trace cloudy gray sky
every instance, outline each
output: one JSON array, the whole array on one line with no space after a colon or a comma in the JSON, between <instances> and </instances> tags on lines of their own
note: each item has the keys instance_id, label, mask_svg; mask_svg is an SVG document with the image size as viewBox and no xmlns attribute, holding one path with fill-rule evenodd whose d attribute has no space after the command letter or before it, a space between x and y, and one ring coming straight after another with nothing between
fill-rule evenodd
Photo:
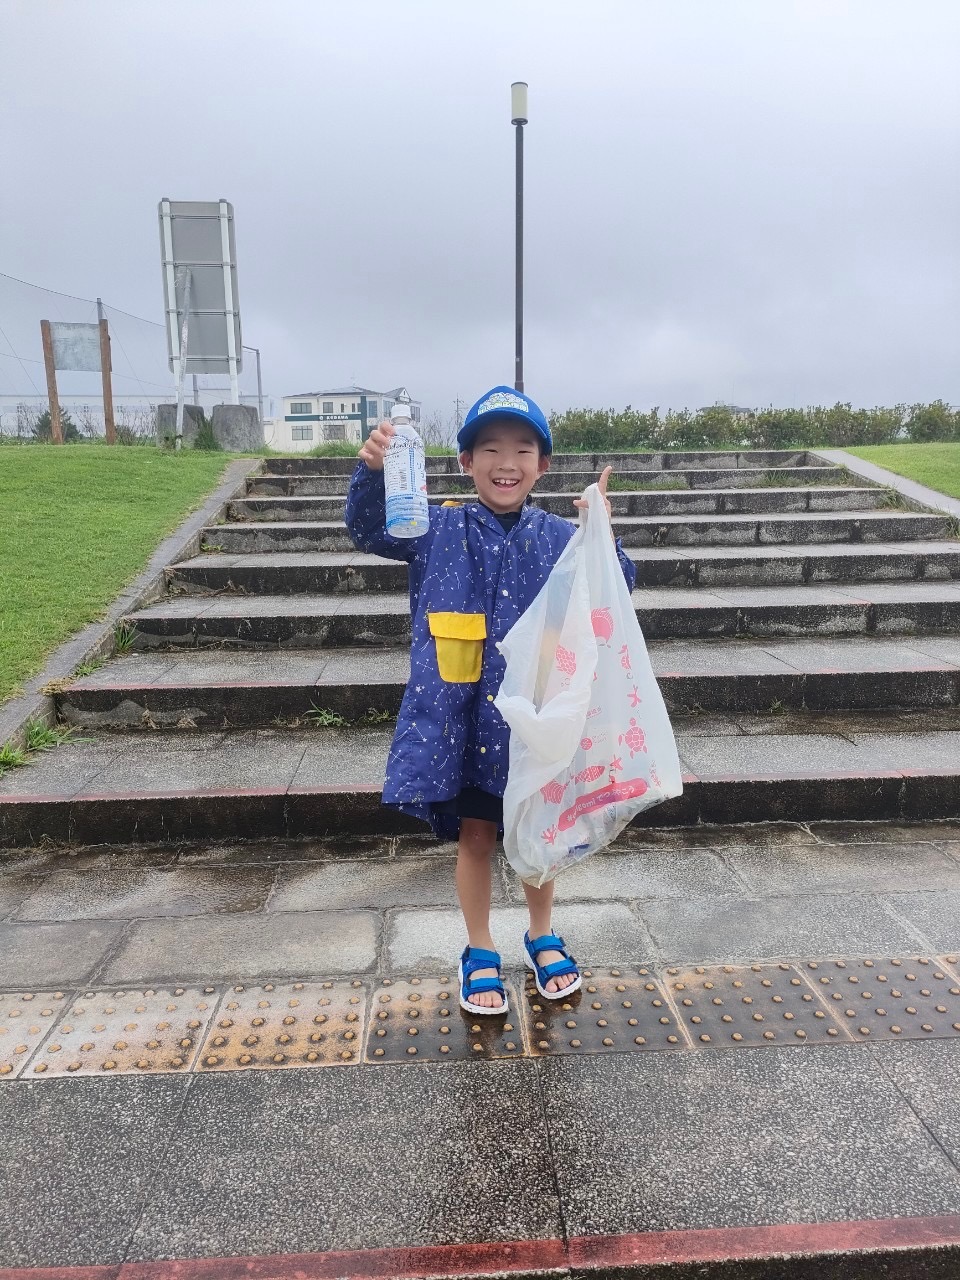
<instances>
[{"instance_id":1,"label":"cloudy gray sky","mask_svg":"<svg viewBox=\"0 0 960 1280\"><path fill-rule=\"evenodd\" d=\"M795 404L849 399L861 405L960 396L960 3L941 0L386 0L1 0L0 271L162 319L156 201L226 197L235 203L244 339L262 348L267 389L278 395L351 380L374 386L402 383L441 412L513 376L513 150L508 85L528 79L526 389L548 408L587 405ZM0 325L36 345L29 299L0 289ZM0 360L0 386L19 389L20 366Z\"/></svg>"}]
</instances>

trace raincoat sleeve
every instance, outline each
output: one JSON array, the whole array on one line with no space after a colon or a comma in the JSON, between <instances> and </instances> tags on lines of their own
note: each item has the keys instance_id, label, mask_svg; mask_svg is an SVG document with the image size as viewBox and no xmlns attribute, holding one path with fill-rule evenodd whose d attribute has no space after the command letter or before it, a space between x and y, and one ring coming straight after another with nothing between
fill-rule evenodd
<instances>
[{"instance_id":1,"label":"raincoat sleeve","mask_svg":"<svg viewBox=\"0 0 960 1280\"><path fill-rule=\"evenodd\" d=\"M615 542L618 559L628 588L631 592L634 590L636 578L636 566L632 559L626 554L621 544L621 540L618 537Z\"/></svg>"},{"instance_id":2,"label":"raincoat sleeve","mask_svg":"<svg viewBox=\"0 0 960 1280\"><path fill-rule=\"evenodd\" d=\"M350 537L358 550L388 558L410 562L421 548L422 539L397 539L387 533L384 472L370 469L361 461L352 476L347 499L345 521ZM431 508L431 529L434 523L434 512Z\"/></svg>"}]
</instances>

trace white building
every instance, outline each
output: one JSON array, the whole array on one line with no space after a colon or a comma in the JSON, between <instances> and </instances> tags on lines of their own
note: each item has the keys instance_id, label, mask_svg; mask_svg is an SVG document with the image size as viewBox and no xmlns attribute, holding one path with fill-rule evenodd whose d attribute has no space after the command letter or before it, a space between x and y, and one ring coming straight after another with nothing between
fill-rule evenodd
<instances>
[{"instance_id":1,"label":"white building","mask_svg":"<svg viewBox=\"0 0 960 1280\"><path fill-rule=\"evenodd\" d=\"M266 425L267 440L272 449L293 452L308 451L319 444L334 442L351 442L359 445L380 420L389 416L397 399L402 395L409 397L404 387L396 387L388 391L378 391L363 387L350 386L283 397L283 417ZM421 417L421 402L410 400L412 421L417 424Z\"/></svg>"}]
</instances>

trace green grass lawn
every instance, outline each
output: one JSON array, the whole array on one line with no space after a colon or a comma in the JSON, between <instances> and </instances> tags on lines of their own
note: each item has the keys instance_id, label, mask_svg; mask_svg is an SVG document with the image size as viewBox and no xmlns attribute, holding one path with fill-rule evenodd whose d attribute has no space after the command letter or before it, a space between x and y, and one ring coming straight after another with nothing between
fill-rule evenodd
<instances>
[{"instance_id":1,"label":"green grass lawn","mask_svg":"<svg viewBox=\"0 0 960 1280\"><path fill-rule=\"evenodd\" d=\"M25 679L42 669L44 658L59 643L102 613L122 588L144 567L158 543L214 488L231 455L188 450L176 455L145 447L108 447L85 443L80 445L0 447L0 702L16 691Z\"/></svg>"},{"instance_id":2,"label":"green grass lawn","mask_svg":"<svg viewBox=\"0 0 960 1280\"><path fill-rule=\"evenodd\" d=\"M856 456L953 497L960 498L960 443L930 443L858 447L847 450Z\"/></svg>"}]
</instances>

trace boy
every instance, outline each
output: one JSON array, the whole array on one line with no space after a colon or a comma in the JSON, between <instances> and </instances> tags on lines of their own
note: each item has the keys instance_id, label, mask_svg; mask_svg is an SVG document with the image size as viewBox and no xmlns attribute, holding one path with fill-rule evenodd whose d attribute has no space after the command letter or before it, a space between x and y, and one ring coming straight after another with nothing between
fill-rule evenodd
<instances>
[{"instance_id":1,"label":"boy","mask_svg":"<svg viewBox=\"0 0 960 1280\"><path fill-rule=\"evenodd\" d=\"M382 423L362 446L347 500L346 524L359 550L408 562L412 624L411 670L387 764L383 801L430 823L438 836L458 839L456 888L469 939L460 961L460 1006L473 1014L507 1014L501 959L490 935L491 859L502 824L502 799L508 772L509 730L493 703L506 665L496 646L536 597L576 527L525 502L537 479L549 469L552 441L547 419L531 398L499 385L471 406L457 438L462 469L473 478L479 500L430 507L430 530L421 538L401 540L386 534L383 462L393 429ZM525 959L544 998L556 999L577 989L581 980L577 964L550 927L553 882L537 888L524 884L531 925L524 939ZM632 591L636 568L616 543L626 582ZM599 479L603 495L611 467Z\"/></svg>"}]
</instances>

